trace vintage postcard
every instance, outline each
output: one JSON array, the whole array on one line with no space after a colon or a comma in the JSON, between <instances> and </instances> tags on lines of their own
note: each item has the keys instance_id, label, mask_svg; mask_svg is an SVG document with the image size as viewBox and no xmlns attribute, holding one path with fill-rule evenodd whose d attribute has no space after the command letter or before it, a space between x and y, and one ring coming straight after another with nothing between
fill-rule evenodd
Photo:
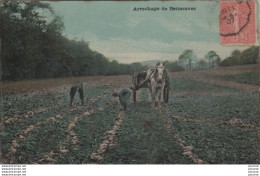
<instances>
[{"instance_id":1,"label":"vintage postcard","mask_svg":"<svg viewBox=\"0 0 260 176\"><path fill-rule=\"evenodd\" d=\"M106 1L1 1L0 5L1 103L1 121L0 125L2 170L6 174L15 169L22 175L24 167L19 165L15 168L12 164L72 164L125 164L129 165L138 164L175 165L250 164L257 169L260 163L259 142L259 32L259 1Z\"/></svg>"}]
</instances>

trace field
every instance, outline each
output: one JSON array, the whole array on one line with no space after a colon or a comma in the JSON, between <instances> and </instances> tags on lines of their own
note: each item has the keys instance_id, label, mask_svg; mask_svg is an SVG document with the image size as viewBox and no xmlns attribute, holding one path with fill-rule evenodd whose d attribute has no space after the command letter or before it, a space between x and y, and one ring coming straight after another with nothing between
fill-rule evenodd
<instances>
[{"instance_id":1,"label":"field","mask_svg":"<svg viewBox=\"0 0 260 176\"><path fill-rule=\"evenodd\" d=\"M171 85L169 103L161 107L152 108L150 92L146 89L140 89L137 93L137 103L131 102L127 111L123 111L117 98L111 96L114 91L131 85L131 76L88 77L34 81L12 82L1 84L1 113L1 163L11 164L15 163L32 164L171 164L243 164L260 163L259 144L259 91L258 87L259 75L256 64L251 66L230 67L194 72L187 72L171 73L170 80ZM69 90L72 83L83 81L85 98L85 103L82 107L77 93L72 107L69 106Z\"/></svg>"}]
</instances>

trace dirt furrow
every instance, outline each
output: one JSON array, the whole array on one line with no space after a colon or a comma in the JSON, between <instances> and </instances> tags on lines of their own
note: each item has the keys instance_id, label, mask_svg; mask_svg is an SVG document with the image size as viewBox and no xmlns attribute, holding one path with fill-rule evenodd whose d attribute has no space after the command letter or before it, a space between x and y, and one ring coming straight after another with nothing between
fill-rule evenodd
<instances>
[{"instance_id":1,"label":"dirt furrow","mask_svg":"<svg viewBox=\"0 0 260 176\"><path fill-rule=\"evenodd\" d=\"M56 116L51 117L44 121L36 123L35 125L31 125L24 130L23 130L19 133L15 134L16 138L12 140L12 143L8 153L7 152L6 157L7 159L3 162L10 164L11 164L15 163L16 159L14 155L16 154L17 149L20 145L19 144L20 142L25 140L27 135L32 132L36 129L42 126L47 124L47 123L55 121L57 119L62 119L68 112L72 112L81 108L82 107L71 107L73 108L66 109L61 112L61 113L56 115ZM87 105L91 104L99 100L99 98L103 97L103 95L101 95L96 98L92 98L88 100ZM17 161L21 160L22 156L19 156Z\"/></svg>"},{"instance_id":2,"label":"dirt furrow","mask_svg":"<svg viewBox=\"0 0 260 176\"><path fill-rule=\"evenodd\" d=\"M34 111L28 111L26 114L22 115L16 115L16 116L12 118L8 117L4 117L2 122L0 122L0 130L3 130L6 124L7 125L11 125L11 124L23 122L39 114L43 113L61 106L62 105L55 105L57 106L53 106L45 108L40 108ZM93 99L93 98L89 100L86 105L88 106L92 103ZM105 91L103 94L107 94L108 92Z\"/></svg>"},{"instance_id":3,"label":"dirt furrow","mask_svg":"<svg viewBox=\"0 0 260 176\"><path fill-rule=\"evenodd\" d=\"M116 104L118 104L118 100L116 99L112 99L110 102L110 103L103 107L98 108L94 108L90 110L85 112L79 116L74 117L71 121L67 129L67 132L68 134L66 138L63 142L58 148L57 150L53 150L48 154L46 155L41 159L34 163L34 164L38 164L47 163L52 164L57 163L57 162L62 155L64 155L69 152L68 147L69 146L75 150L77 150L78 137L74 131L74 129L79 121L88 116L98 112L103 111L107 108ZM95 99L97 101L101 99L102 99L103 96L100 96ZM94 102L90 103L91 104Z\"/></svg>"},{"instance_id":4,"label":"dirt furrow","mask_svg":"<svg viewBox=\"0 0 260 176\"><path fill-rule=\"evenodd\" d=\"M20 123L25 121L35 116L44 112L46 112L57 107L58 105L54 107L42 108L40 108L34 111L30 111L23 115L18 116L18 115L12 118L8 117L4 117L2 123L0 123L0 129L3 130L5 126L6 125L10 125L16 123Z\"/></svg>"},{"instance_id":5,"label":"dirt furrow","mask_svg":"<svg viewBox=\"0 0 260 176\"><path fill-rule=\"evenodd\" d=\"M46 120L42 122L39 122L35 125L31 125L24 130L20 132L21 133L15 135L16 137L16 138L12 140L12 143L8 153L6 154L6 158L9 158L3 163L10 164L14 164L16 160L15 156L18 147L20 146L19 143L20 142L26 139L26 135L27 135L33 131L37 128L38 128L50 122L52 122L56 120L56 118L55 117L51 117ZM18 159L20 161L22 156L19 156Z\"/></svg>"},{"instance_id":6,"label":"dirt furrow","mask_svg":"<svg viewBox=\"0 0 260 176\"><path fill-rule=\"evenodd\" d=\"M168 131L174 134L174 137L178 144L182 149L183 151L183 155L191 159L194 163L199 164L206 164L206 162L201 159L193 152L193 148L192 146L188 146L186 142L185 141L181 139L173 125L171 121L171 119L164 117L163 113L164 114L167 108L163 108L159 110L162 115L162 118Z\"/></svg>"},{"instance_id":7,"label":"dirt furrow","mask_svg":"<svg viewBox=\"0 0 260 176\"><path fill-rule=\"evenodd\" d=\"M106 132L105 140L104 140L102 144L100 144L99 149L98 148L97 152L93 152L90 157L93 160L98 163L101 163L104 159L104 155L107 149L110 148L114 147L116 146L115 141L116 135L118 132L123 122L123 119L125 114L124 112L120 112L117 119L118 119L113 127L113 129L109 131Z\"/></svg>"},{"instance_id":8,"label":"dirt furrow","mask_svg":"<svg viewBox=\"0 0 260 176\"><path fill-rule=\"evenodd\" d=\"M41 127L42 126L47 124L47 123L55 121L56 119L60 119L64 118L64 115L69 112L72 112L78 109L79 108L74 107L74 108L64 110L64 111L59 114L57 114L54 118L54 116L47 119L47 120L40 122L36 123L35 125L31 125L24 130L23 130L19 133L15 134L16 138L12 140L12 144L9 150L9 152L6 156L6 158L9 158L4 162L10 164L11 164L15 163L16 159L14 155L15 155L16 152L18 147L20 146L19 144L20 142L25 140L27 135L32 132L36 129ZM22 156L20 156L19 155L18 160L22 160Z\"/></svg>"},{"instance_id":9,"label":"dirt furrow","mask_svg":"<svg viewBox=\"0 0 260 176\"><path fill-rule=\"evenodd\" d=\"M167 113L171 115L171 117L175 118L176 119L184 121L197 123L202 124L207 124L205 123L220 125L228 125L234 127L238 127L242 129L242 130L251 131L256 131L258 129L257 125L249 124L244 123L241 119L232 119L227 121L213 120L200 119L196 119L185 117L180 116L173 113L167 108Z\"/></svg>"},{"instance_id":10,"label":"dirt furrow","mask_svg":"<svg viewBox=\"0 0 260 176\"><path fill-rule=\"evenodd\" d=\"M160 107L156 108L159 112L160 111L161 116L168 131L174 134L174 137L178 145L182 148L183 152L183 155L191 159L194 163L199 164L205 164L206 162L200 159L193 151L193 147L192 146L188 146L185 141L182 140L173 126L173 125L170 120L170 119L165 118L163 114L165 114L165 106L158 106ZM150 92L147 91L147 96L150 97L151 97ZM150 99L149 97L148 99Z\"/></svg>"}]
</instances>

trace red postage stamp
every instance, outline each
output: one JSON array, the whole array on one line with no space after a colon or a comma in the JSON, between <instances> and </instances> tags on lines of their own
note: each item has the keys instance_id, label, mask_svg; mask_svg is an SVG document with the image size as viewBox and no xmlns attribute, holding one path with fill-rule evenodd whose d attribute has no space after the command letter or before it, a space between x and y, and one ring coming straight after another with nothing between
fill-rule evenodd
<instances>
[{"instance_id":1,"label":"red postage stamp","mask_svg":"<svg viewBox=\"0 0 260 176\"><path fill-rule=\"evenodd\" d=\"M256 24L255 1L225 1L220 2L220 26L221 44L224 45L256 45L257 43L257 33Z\"/></svg>"}]
</instances>

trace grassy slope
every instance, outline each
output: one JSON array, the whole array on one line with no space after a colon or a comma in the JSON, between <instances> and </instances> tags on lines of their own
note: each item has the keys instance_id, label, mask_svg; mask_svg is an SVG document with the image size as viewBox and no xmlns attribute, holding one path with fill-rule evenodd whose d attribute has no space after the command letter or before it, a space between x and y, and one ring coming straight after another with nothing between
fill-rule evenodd
<instances>
[{"instance_id":1,"label":"grassy slope","mask_svg":"<svg viewBox=\"0 0 260 176\"><path fill-rule=\"evenodd\" d=\"M209 119L226 121L232 119L237 118L241 119L244 123L258 124L259 118L259 109L258 94L249 94L230 89L224 87L216 86L199 82L182 79L173 79L171 83L173 87L172 92L192 91L195 92L213 92L217 95L224 92L227 93L239 93L239 95L234 95L216 96L208 95L200 96L195 94L193 95L183 95L170 99L174 102L170 106L172 113L195 119ZM174 124L181 137L186 140L186 142L194 147L194 151L204 160L210 163L232 164L251 163L259 163L258 155L259 149L259 144L256 132L254 131L242 131L238 128L225 125L207 124L199 124L192 122L180 121L175 119Z\"/></svg>"}]
</instances>

